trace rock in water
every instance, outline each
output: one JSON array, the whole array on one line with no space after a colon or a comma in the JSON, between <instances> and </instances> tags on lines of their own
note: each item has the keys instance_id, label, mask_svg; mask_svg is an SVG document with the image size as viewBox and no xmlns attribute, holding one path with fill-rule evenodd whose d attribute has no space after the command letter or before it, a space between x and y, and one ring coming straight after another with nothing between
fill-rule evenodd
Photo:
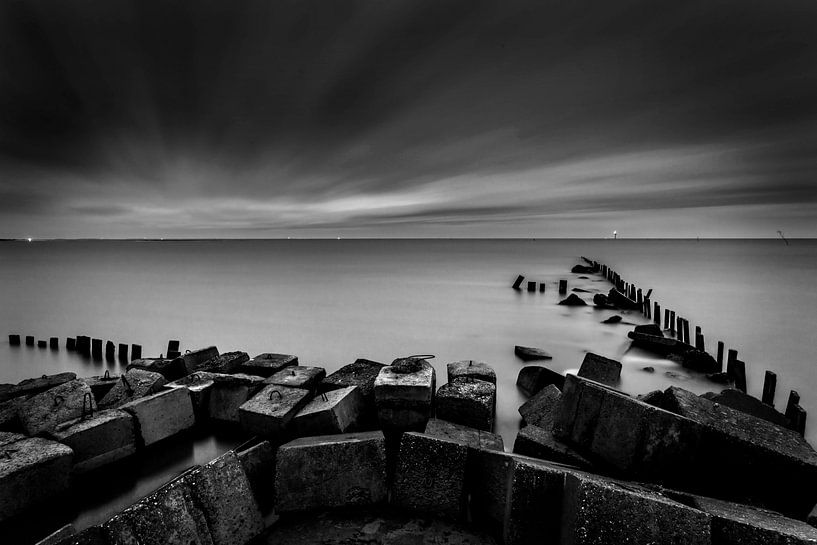
<instances>
[{"instance_id":1,"label":"rock in water","mask_svg":"<svg viewBox=\"0 0 817 545\"><path fill-rule=\"evenodd\" d=\"M558 303L559 305L568 306L587 306L586 302L580 297L574 293L571 293L567 298L563 300Z\"/></svg>"},{"instance_id":2,"label":"rock in water","mask_svg":"<svg viewBox=\"0 0 817 545\"><path fill-rule=\"evenodd\" d=\"M586 354L579 371L578 376L596 381L605 384L614 385L619 381L622 367L620 362L591 353Z\"/></svg>"},{"instance_id":3,"label":"rock in water","mask_svg":"<svg viewBox=\"0 0 817 545\"><path fill-rule=\"evenodd\" d=\"M622 317L619 315L613 315L602 321L601 323L608 324L614 324L618 323L622 321Z\"/></svg>"},{"instance_id":4,"label":"rock in water","mask_svg":"<svg viewBox=\"0 0 817 545\"><path fill-rule=\"evenodd\" d=\"M516 384L528 397L533 396L547 386L552 384L561 390L564 384L565 377L561 374L545 367L539 366L527 366L519 371Z\"/></svg>"},{"instance_id":5,"label":"rock in water","mask_svg":"<svg viewBox=\"0 0 817 545\"><path fill-rule=\"evenodd\" d=\"M515 346L514 353L521 359L525 361L549 359L553 357L547 352L539 348L520 346Z\"/></svg>"}]
</instances>

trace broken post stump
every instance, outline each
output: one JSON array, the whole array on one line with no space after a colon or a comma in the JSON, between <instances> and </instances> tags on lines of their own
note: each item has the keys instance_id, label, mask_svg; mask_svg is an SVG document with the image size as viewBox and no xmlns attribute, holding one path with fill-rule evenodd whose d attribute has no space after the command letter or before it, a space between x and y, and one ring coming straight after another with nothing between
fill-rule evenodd
<instances>
[{"instance_id":1,"label":"broken post stump","mask_svg":"<svg viewBox=\"0 0 817 545\"><path fill-rule=\"evenodd\" d=\"M30 335L25 337L25 342L26 346L30 346L30 347L35 345L35 340L34 336L30 336Z\"/></svg>"},{"instance_id":2,"label":"broken post stump","mask_svg":"<svg viewBox=\"0 0 817 545\"><path fill-rule=\"evenodd\" d=\"M51 350L58 350L59 346L59 339L56 337L51 337L49 340L49 345Z\"/></svg>"},{"instance_id":3,"label":"broken post stump","mask_svg":"<svg viewBox=\"0 0 817 545\"><path fill-rule=\"evenodd\" d=\"M76 339L72 337L68 337L66 340L66 349L69 351L75 351L76 349Z\"/></svg>"},{"instance_id":4,"label":"broken post stump","mask_svg":"<svg viewBox=\"0 0 817 545\"><path fill-rule=\"evenodd\" d=\"M106 361L111 362L115 360L115 356L116 348L114 343L110 340L106 342L105 349L105 357Z\"/></svg>"},{"instance_id":5,"label":"broken post stump","mask_svg":"<svg viewBox=\"0 0 817 545\"><path fill-rule=\"evenodd\" d=\"M536 291L537 283L538 282L533 281L529 281L527 284L527 291L532 293Z\"/></svg>"},{"instance_id":6,"label":"broken post stump","mask_svg":"<svg viewBox=\"0 0 817 545\"><path fill-rule=\"evenodd\" d=\"M512 289L517 290L519 290L521 285L524 280L525 277L522 275L518 275L512 286Z\"/></svg>"},{"instance_id":7,"label":"broken post stump","mask_svg":"<svg viewBox=\"0 0 817 545\"><path fill-rule=\"evenodd\" d=\"M167 346L166 355L165 353L166 358L171 359L181 356L179 349L181 343L177 340L169 340Z\"/></svg>"},{"instance_id":8,"label":"broken post stump","mask_svg":"<svg viewBox=\"0 0 817 545\"><path fill-rule=\"evenodd\" d=\"M141 359L142 355L142 349L141 345L137 344L131 344L131 361L139 359Z\"/></svg>"},{"instance_id":9,"label":"broken post stump","mask_svg":"<svg viewBox=\"0 0 817 545\"><path fill-rule=\"evenodd\" d=\"M559 288L558 290L560 295L566 294L568 285L566 280L562 279L564 280L559 280Z\"/></svg>"},{"instance_id":10,"label":"broken post stump","mask_svg":"<svg viewBox=\"0 0 817 545\"><path fill-rule=\"evenodd\" d=\"M762 402L774 408L774 401L776 386L776 375L773 371L766 370L765 373L762 397Z\"/></svg>"},{"instance_id":11,"label":"broken post stump","mask_svg":"<svg viewBox=\"0 0 817 545\"><path fill-rule=\"evenodd\" d=\"M9 344L12 346L20 346L21 342L19 334L9 334Z\"/></svg>"},{"instance_id":12,"label":"broken post stump","mask_svg":"<svg viewBox=\"0 0 817 545\"><path fill-rule=\"evenodd\" d=\"M103 347L101 339L92 338L91 341L91 355L94 360L98 361L102 361L102 353Z\"/></svg>"},{"instance_id":13,"label":"broken post stump","mask_svg":"<svg viewBox=\"0 0 817 545\"><path fill-rule=\"evenodd\" d=\"M120 362L127 363L128 359L128 344L124 343L119 343L118 348L118 354Z\"/></svg>"}]
</instances>

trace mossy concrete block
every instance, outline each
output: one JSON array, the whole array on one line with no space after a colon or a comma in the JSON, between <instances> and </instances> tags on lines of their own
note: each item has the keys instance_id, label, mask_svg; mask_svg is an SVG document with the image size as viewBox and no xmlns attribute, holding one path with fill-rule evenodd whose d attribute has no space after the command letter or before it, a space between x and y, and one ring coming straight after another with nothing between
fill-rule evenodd
<instances>
[{"instance_id":1,"label":"mossy concrete block","mask_svg":"<svg viewBox=\"0 0 817 545\"><path fill-rule=\"evenodd\" d=\"M307 390L275 385L266 385L259 392L239 408L239 416L242 429L249 434L269 437L283 432L293 418L310 401L311 393Z\"/></svg>"},{"instance_id":2,"label":"mossy concrete block","mask_svg":"<svg viewBox=\"0 0 817 545\"><path fill-rule=\"evenodd\" d=\"M271 376L285 367L298 365L298 360L297 356L284 354L270 353L262 353L239 366L238 372L253 375L261 376L266 378Z\"/></svg>"},{"instance_id":3,"label":"mossy concrete block","mask_svg":"<svg viewBox=\"0 0 817 545\"><path fill-rule=\"evenodd\" d=\"M242 446L236 449L236 454L241 463L256 501L263 513L273 506L274 496L276 448L268 441L264 440L246 447Z\"/></svg>"},{"instance_id":4,"label":"mossy concrete block","mask_svg":"<svg viewBox=\"0 0 817 545\"><path fill-rule=\"evenodd\" d=\"M133 416L124 410L111 409L98 412L89 418L67 422L56 429L52 435L54 439L69 446L74 452L74 474L81 474L124 458L136 453L136 436Z\"/></svg>"},{"instance_id":5,"label":"mossy concrete block","mask_svg":"<svg viewBox=\"0 0 817 545\"><path fill-rule=\"evenodd\" d=\"M276 464L276 510L283 513L316 509L377 504L387 500L385 439L381 431L372 432L301 438L284 445L278 449Z\"/></svg>"},{"instance_id":6,"label":"mossy concrete block","mask_svg":"<svg viewBox=\"0 0 817 545\"><path fill-rule=\"evenodd\" d=\"M76 373L60 373L52 375L43 375L40 377L26 379L15 385L8 385L0 390L0 402L21 396L31 396L45 391L65 383L77 379Z\"/></svg>"},{"instance_id":7,"label":"mossy concrete block","mask_svg":"<svg viewBox=\"0 0 817 545\"><path fill-rule=\"evenodd\" d=\"M142 444L146 447L189 429L195 424L195 418L192 401L186 389L171 389L137 399L120 407L135 417Z\"/></svg>"},{"instance_id":8,"label":"mossy concrete block","mask_svg":"<svg viewBox=\"0 0 817 545\"><path fill-rule=\"evenodd\" d=\"M325 369L320 367L300 366L295 365L286 367L275 373L264 381L265 384L271 384L296 388L306 389L314 392L326 375Z\"/></svg>"},{"instance_id":9,"label":"mossy concrete block","mask_svg":"<svg viewBox=\"0 0 817 545\"><path fill-rule=\"evenodd\" d=\"M470 378L459 378L440 387L437 392L435 401L437 417L453 422L487 431L492 431L495 418L496 392L496 386L492 383Z\"/></svg>"},{"instance_id":10,"label":"mossy concrete block","mask_svg":"<svg viewBox=\"0 0 817 545\"><path fill-rule=\"evenodd\" d=\"M569 474L565 476L562 525L562 545L606 545L612 543L626 543L636 545L670 544L685 545L709 545L711 541L710 529L712 522L710 515L672 500L660 494L632 484L616 482L588 475Z\"/></svg>"},{"instance_id":11,"label":"mossy concrete block","mask_svg":"<svg viewBox=\"0 0 817 545\"><path fill-rule=\"evenodd\" d=\"M605 384L614 385L619 383L622 366L620 362L592 353L587 353L584 358L578 373L578 376L599 382Z\"/></svg>"},{"instance_id":12,"label":"mossy concrete block","mask_svg":"<svg viewBox=\"0 0 817 545\"><path fill-rule=\"evenodd\" d=\"M240 366L250 360L249 356L246 352L236 351L219 354L205 361L198 363L192 357L190 363L193 368L187 368L191 372L199 372L197 371L216 373L231 374L237 372Z\"/></svg>"},{"instance_id":13,"label":"mossy concrete block","mask_svg":"<svg viewBox=\"0 0 817 545\"><path fill-rule=\"evenodd\" d=\"M555 438L550 430L544 429L534 425L524 426L518 433L513 448L514 453L582 468L591 468L592 464L578 452Z\"/></svg>"},{"instance_id":14,"label":"mossy concrete block","mask_svg":"<svg viewBox=\"0 0 817 545\"><path fill-rule=\"evenodd\" d=\"M296 436L311 436L316 435L339 434L358 428L358 421L363 409L363 399L357 386L353 386L341 389L333 390L320 394L308 402L296 415L292 421L291 432Z\"/></svg>"},{"instance_id":15,"label":"mossy concrete block","mask_svg":"<svg viewBox=\"0 0 817 545\"><path fill-rule=\"evenodd\" d=\"M169 383L165 385L165 389L180 388L187 390L191 398L197 423L202 424L209 418L209 406L210 394L213 387L216 374L204 371L197 371L178 380Z\"/></svg>"},{"instance_id":16,"label":"mossy concrete block","mask_svg":"<svg viewBox=\"0 0 817 545\"><path fill-rule=\"evenodd\" d=\"M18 417L25 433L32 436L52 431L61 423L78 418L83 414L83 402L88 410L96 410L96 405L91 390L83 381L75 379L35 395L28 399L19 406Z\"/></svg>"},{"instance_id":17,"label":"mossy concrete block","mask_svg":"<svg viewBox=\"0 0 817 545\"><path fill-rule=\"evenodd\" d=\"M358 359L354 362L346 365L334 372L328 375L321 383L321 389L326 390L335 389L352 386L357 386L364 398L368 406L374 409L374 387L375 381L381 369L387 366L382 363L366 359Z\"/></svg>"},{"instance_id":18,"label":"mossy concrete block","mask_svg":"<svg viewBox=\"0 0 817 545\"><path fill-rule=\"evenodd\" d=\"M235 453L228 452L189 474L186 478L196 504L202 509L214 545L243 545L259 535L264 530L264 523L241 463Z\"/></svg>"},{"instance_id":19,"label":"mossy concrete block","mask_svg":"<svg viewBox=\"0 0 817 545\"><path fill-rule=\"evenodd\" d=\"M416 431L423 430L428 420L432 415L434 394L436 383L435 370L426 360L416 360L416 368L412 366L412 372L404 372L394 365L383 367L375 380L374 387L374 394L379 422L383 429L393 431ZM403 360L394 360L398 362Z\"/></svg>"},{"instance_id":20,"label":"mossy concrete block","mask_svg":"<svg viewBox=\"0 0 817 545\"><path fill-rule=\"evenodd\" d=\"M551 430L553 426L553 415L555 408L558 404L561 396L560 390L555 385L548 385L526 402L519 409L519 413L522 417L525 423L537 426L544 429Z\"/></svg>"},{"instance_id":21,"label":"mossy concrete block","mask_svg":"<svg viewBox=\"0 0 817 545\"><path fill-rule=\"evenodd\" d=\"M210 391L208 414L211 419L221 423L238 425L240 423L239 408L263 387L263 378L258 376L240 373L236 374L216 374L213 378L213 385Z\"/></svg>"},{"instance_id":22,"label":"mossy concrete block","mask_svg":"<svg viewBox=\"0 0 817 545\"><path fill-rule=\"evenodd\" d=\"M125 371L135 370L139 370L157 373L161 374L167 381L172 381L177 380L188 374L187 370L182 359L178 358L169 359L165 358L139 358L131 361L127 366Z\"/></svg>"},{"instance_id":23,"label":"mossy concrete block","mask_svg":"<svg viewBox=\"0 0 817 545\"><path fill-rule=\"evenodd\" d=\"M404 508L425 512L452 519L461 519L465 516L466 498L465 482L468 447L460 443L441 438L413 432L404 433L401 440L396 467L392 501L396 505Z\"/></svg>"},{"instance_id":24,"label":"mossy concrete block","mask_svg":"<svg viewBox=\"0 0 817 545\"><path fill-rule=\"evenodd\" d=\"M514 458L507 487L507 502L505 506L503 530L503 541L505 545L522 545L544 543L557 543L560 537L562 505L565 475L570 471L562 467L528 459ZM626 541L616 542L609 543L627 543Z\"/></svg>"},{"instance_id":25,"label":"mossy concrete block","mask_svg":"<svg viewBox=\"0 0 817 545\"><path fill-rule=\"evenodd\" d=\"M68 491L70 474L72 467L73 451L67 446L57 442L39 438L20 438L15 434L3 435L4 444L0 445L0 522L19 514L26 510L62 494Z\"/></svg>"},{"instance_id":26,"label":"mossy concrete block","mask_svg":"<svg viewBox=\"0 0 817 545\"><path fill-rule=\"evenodd\" d=\"M565 378L562 374L542 366L527 366L519 370L517 378L516 384L523 393L529 397L534 395L547 386L551 384L555 386L560 390L563 388Z\"/></svg>"},{"instance_id":27,"label":"mossy concrete block","mask_svg":"<svg viewBox=\"0 0 817 545\"><path fill-rule=\"evenodd\" d=\"M190 351L187 351L176 359L180 359L185 369L187 374L197 371L203 363L210 361L219 356L220 354L216 346L210 346Z\"/></svg>"},{"instance_id":28,"label":"mossy concrete block","mask_svg":"<svg viewBox=\"0 0 817 545\"><path fill-rule=\"evenodd\" d=\"M132 369L121 376L119 380L102 399L99 403L100 409L117 408L135 399L161 391L163 387L167 382L166 378L160 373L138 369Z\"/></svg>"},{"instance_id":29,"label":"mossy concrete block","mask_svg":"<svg viewBox=\"0 0 817 545\"><path fill-rule=\"evenodd\" d=\"M469 378L482 380L496 385L496 374L493 368L488 363L471 360L455 361L447 364L447 381L450 382L458 378Z\"/></svg>"}]
</instances>

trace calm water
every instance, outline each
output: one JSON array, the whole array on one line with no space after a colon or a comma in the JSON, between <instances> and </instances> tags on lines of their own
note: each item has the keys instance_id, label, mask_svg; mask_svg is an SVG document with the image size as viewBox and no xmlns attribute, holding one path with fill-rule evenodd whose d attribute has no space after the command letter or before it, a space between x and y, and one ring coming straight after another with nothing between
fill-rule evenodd
<instances>
[{"instance_id":1,"label":"calm water","mask_svg":"<svg viewBox=\"0 0 817 545\"><path fill-rule=\"evenodd\" d=\"M759 396L765 368L778 372L777 407L784 406L790 387L800 391L805 409L817 412L814 313L817 308L817 241L754 241L538 240L326 241L0 242L0 382L15 382L31 376L68 370L81 376L119 371L119 364L89 363L65 351L9 347L6 333L34 334L38 339L84 335L143 345L143 355L159 355L170 338L181 340L183 350L214 344L222 351L242 350L252 354L270 351L298 354L302 364L324 366L329 372L360 357L386 362L411 354L435 354L439 384L445 380L445 363L465 358L493 363L498 375L498 430L511 448L518 426L517 408L524 400L514 385L522 362L513 355L514 344L544 347L554 355L550 366L559 370L577 369L586 350L623 360L622 389L634 394L675 384L700 393L716 387L670 363L629 349L626 333L631 327L599 324L612 312L557 306L556 284L561 277L590 292L606 292L610 286L596 277L580 279L568 271L582 255L604 262L641 287L654 289L653 299L702 326L710 349L721 339L747 362L749 391ZM233 443L206 437L144 477L142 484L110 501L126 504L186 465L209 460ZM546 294L516 293L508 287L518 273L549 284ZM96 506L79 524L96 522L105 510ZM817 413L808 421L808 436L813 439L817 430ZM653 375L640 370L645 364L657 367ZM625 320L642 323L640 316L629 315Z\"/></svg>"}]
</instances>

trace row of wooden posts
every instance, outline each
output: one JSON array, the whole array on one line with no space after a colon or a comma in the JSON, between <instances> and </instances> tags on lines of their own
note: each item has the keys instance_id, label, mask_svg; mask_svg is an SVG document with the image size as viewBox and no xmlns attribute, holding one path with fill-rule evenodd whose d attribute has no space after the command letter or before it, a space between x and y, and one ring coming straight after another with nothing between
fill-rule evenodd
<instances>
[{"instance_id":1,"label":"row of wooden posts","mask_svg":"<svg viewBox=\"0 0 817 545\"><path fill-rule=\"evenodd\" d=\"M609 280L616 289L641 306L642 314L660 327L662 323L661 318L662 307L656 302L651 300L652 288L644 294L636 285L624 281L619 274L606 265L582 258L587 262L599 267L599 272ZM663 329L668 330L680 341L702 351L706 350L704 335L700 326L695 327L694 346L691 341L689 320L676 314L674 310L663 308ZM735 388L747 393L745 362L739 359L737 350L729 348L726 352L726 374L734 382ZM791 390L784 415L792 422L793 428L803 435L805 431L806 411L800 405L800 396L797 391ZM775 372L766 369L761 401L773 408L777 379ZM723 369L725 344L721 341L717 341L716 361Z\"/></svg>"},{"instance_id":2,"label":"row of wooden posts","mask_svg":"<svg viewBox=\"0 0 817 545\"><path fill-rule=\"evenodd\" d=\"M66 338L65 347L68 351L75 351L81 355L99 361L103 360L103 340L80 335L76 337ZM117 345L108 339L104 346L104 356L107 361L112 361L116 358L117 350ZM49 342L42 340L37 341L36 345L41 348L49 346L51 350L59 350L59 337L50 337ZM142 358L142 346L138 344L130 344L130 361ZM118 350L119 361L128 362L128 343L118 343ZM16 346L21 346L21 336L17 334L9 334L9 345ZM35 336L25 336L25 346L35 347ZM178 351L178 341L176 345Z\"/></svg>"},{"instance_id":3,"label":"row of wooden posts","mask_svg":"<svg viewBox=\"0 0 817 545\"><path fill-rule=\"evenodd\" d=\"M538 291L542 293L546 291L546 282L527 281L527 292L536 292L538 287ZM519 275L511 287L516 290L521 290L521 286L525 278L523 275ZM568 285L566 280L562 278L559 282L559 294L566 294Z\"/></svg>"}]
</instances>

